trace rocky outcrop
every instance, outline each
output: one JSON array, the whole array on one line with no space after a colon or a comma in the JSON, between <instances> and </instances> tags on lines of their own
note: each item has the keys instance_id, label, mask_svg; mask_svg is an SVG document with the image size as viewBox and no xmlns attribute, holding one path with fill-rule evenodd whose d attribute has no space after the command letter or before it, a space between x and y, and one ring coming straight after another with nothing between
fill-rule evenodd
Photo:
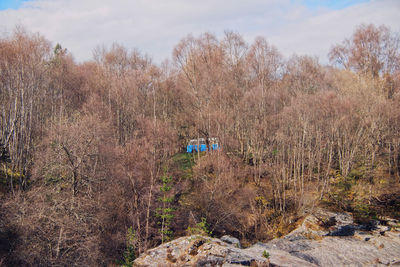
<instances>
[{"instance_id":1,"label":"rocky outcrop","mask_svg":"<svg viewBox=\"0 0 400 267\"><path fill-rule=\"evenodd\" d=\"M258 243L243 250L238 239L226 235L220 239L198 236L183 237L150 250L137 259L134 266L400 266L400 225L398 221L389 219L384 223L376 223L365 225L354 224L351 213L334 213L320 210L306 217L298 228L283 238L275 239L267 243Z\"/></svg>"},{"instance_id":2,"label":"rocky outcrop","mask_svg":"<svg viewBox=\"0 0 400 267\"><path fill-rule=\"evenodd\" d=\"M390 222L394 227L387 225L383 225L378 223L365 225L358 225L353 223L352 215L347 213L333 213L324 211L320 211L312 215L307 216L299 227L283 238L273 240L267 243L259 243L247 249L257 253L265 250L270 252L270 264L276 266L375 266L400 265L400 232L397 224L391 220ZM282 261L286 259L280 255L285 252L291 256L302 259L308 263L302 265L297 263Z\"/></svg>"},{"instance_id":3,"label":"rocky outcrop","mask_svg":"<svg viewBox=\"0 0 400 267\"><path fill-rule=\"evenodd\" d=\"M236 242L232 242L232 244L224 242L219 239L196 235L188 237L182 237L153 249L149 250L134 261L134 265L139 267L150 266L235 266L269 266L268 259L262 256L262 252L239 249ZM234 240L234 238L230 237L230 241Z\"/></svg>"}]
</instances>

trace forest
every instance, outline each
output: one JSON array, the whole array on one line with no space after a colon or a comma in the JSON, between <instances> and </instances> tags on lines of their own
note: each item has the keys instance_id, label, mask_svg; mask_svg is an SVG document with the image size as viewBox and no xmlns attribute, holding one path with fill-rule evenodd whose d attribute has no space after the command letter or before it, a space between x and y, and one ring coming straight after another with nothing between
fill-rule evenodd
<instances>
[{"instance_id":1,"label":"forest","mask_svg":"<svg viewBox=\"0 0 400 267\"><path fill-rule=\"evenodd\" d=\"M383 25L362 24L355 28L353 34L338 44L332 44L328 57L330 64L321 64L318 58L305 55L286 57L264 37L258 37L249 45L239 33L227 31L219 38L210 33L186 36L175 46L170 59L156 65L149 56L134 49L128 49L116 43L110 47L100 46L93 51L93 60L77 64L71 53L59 44L53 45L39 33L31 33L19 26L12 34L0 36L0 266L130 266L133 259L146 250L177 237L197 233L219 237L228 233L247 245L285 235L305 215L320 207L333 210L352 212L360 223L382 216L400 218L400 36ZM185 153L189 140L219 138L219 150Z\"/></svg>"}]
</instances>

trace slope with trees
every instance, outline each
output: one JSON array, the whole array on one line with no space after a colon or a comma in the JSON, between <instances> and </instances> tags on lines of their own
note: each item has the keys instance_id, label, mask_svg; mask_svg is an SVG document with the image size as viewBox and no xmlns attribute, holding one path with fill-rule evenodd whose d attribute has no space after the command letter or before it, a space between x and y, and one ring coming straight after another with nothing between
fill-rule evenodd
<instances>
[{"instance_id":1,"label":"slope with trees","mask_svg":"<svg viewBox=\"0 0 400 267\"><path fill-rule=\"evenodd\" d=\"M130 264L134 256L171 238L198 231L218 236L228 233L241 239L244 244L273 238L289 232L297 220L319 206L353 212L358 220L364 221L376 216L388 215L398 217L400 178L400 37L384 26L360 25L350 38L332 47L329 55L332 65L322 66L317 58L295 55L287 59L263 37L256 38L253 44L247 44L240 34L227 31L221 39L209 33L183 38L174 49L171 61L156 65L149 57L116 44L95 49L93 61L76 64L71 54L58 43L53 50L50 43L40 35L17 29L14 34L0 38L0 193L0 244L0 263L7 265L68 265L99 266L113 264ZM183 153L190 138L207 138L219 137L221 150L190 154Z\"/></svg>"}]
</instances>

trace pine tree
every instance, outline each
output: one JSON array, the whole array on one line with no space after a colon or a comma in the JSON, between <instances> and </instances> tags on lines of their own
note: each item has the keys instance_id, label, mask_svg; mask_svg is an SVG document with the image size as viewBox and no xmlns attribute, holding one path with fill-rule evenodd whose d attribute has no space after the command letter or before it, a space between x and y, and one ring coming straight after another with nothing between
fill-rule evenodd
<instances>
[{"instance_id":1,"label":"pine tree","mask_svg":"<svg viewBox=\"0 0 400 267\"><path fill-rule=\"evenodd\" d=\"M159 223L161 226L160 232L161 236L161 242L163 243L168 241L172 239L173 232L170 227L172 220L175 216L173 213L175 210L171 206L172 201L174 200L174 196L170 194L171 188L172 177L170 176L164 175L161 177L162 185L160 188L162 195L159 200L163 205L157 209L157 215L160 219Z\"/></svg>"}]
</instances>

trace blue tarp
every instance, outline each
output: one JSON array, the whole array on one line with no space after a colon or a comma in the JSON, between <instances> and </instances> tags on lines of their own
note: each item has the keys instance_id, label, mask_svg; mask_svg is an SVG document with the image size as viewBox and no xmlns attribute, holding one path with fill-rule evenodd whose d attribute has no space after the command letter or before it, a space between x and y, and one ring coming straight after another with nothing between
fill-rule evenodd
<instances>
[{"instance_id":1,"label":"blue tarp","mask_svg":"<svg viewBox=\"0 0 400 267\"><path fill-rule=\"evenodd\" d=\"M207 149L207 148L206 144L200 144L200 152L206 151ZM197 149L198 147L199 146L195 145L195 149L196 153L198 150Z\"/></svg>"},{"instance_id":2,"label":"blue tarp","mask_svg":"<svg viewBox=\"0 0 400 267\"><path fill-rule=\"evenodd\" d=\"M187 153L192 153L193 151L193 145L188 145L187 148Z\"/></svg>"},{"instance_id":3,"label":"blue tarp","mask_svg":"<svg viewBox=\"0 0 400 267\"><path fill-rule=\"evenodd\" d=\"M199 152L198 151L198 145L193 145L189 144L188 146L187 144L187 153ZM200 144L200 152L201 152L209 150L207 149L207 145L205 144ZM218 150L220 148L219 145L220 144L212 144L211 146L211 150Z\"/></svg>"}]
</instances>

